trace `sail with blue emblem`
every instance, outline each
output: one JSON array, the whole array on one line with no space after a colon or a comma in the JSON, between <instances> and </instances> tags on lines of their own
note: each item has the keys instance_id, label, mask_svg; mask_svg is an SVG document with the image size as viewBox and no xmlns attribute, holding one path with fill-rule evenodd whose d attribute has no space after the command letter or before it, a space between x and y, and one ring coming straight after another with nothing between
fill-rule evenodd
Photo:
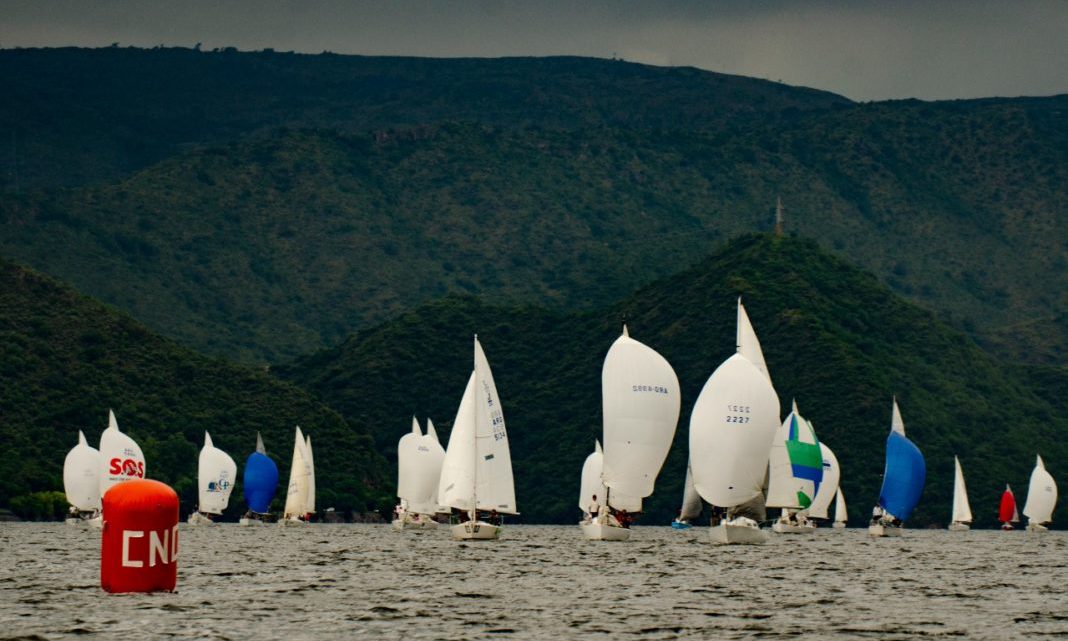
<instances>
[{"instance_id":1,"label":"sail with blue emblem","mask_svg":"<svg viewBox=\"0 0 1068 641\"><path fill-rule=\"evenodd\" d=\"M924 457L916 445L906 437L903 422L895 399L893 404L892 429L887 439L886 460L882 487L880 491L879 505L887 515L903 521L907 520L917 505L924 486L926 473Z\"/></svg>"},{"instance_id":2,"label":"sail with blue emblem","mask_svg":"<svg viewBox=\"0 0 1068 641\"><path fill-rule=\"evenodd\" d=\"M243 482L245 500L252 512L263 514L267 514L277 489L279 476L277 466L273 460L266 455L265 449L261 436L257 432L257 444L256 451L249 456L246 463Z\"/></svg>"},{"instance_id":3,"label":"sail with blue emblem","mask_svg":"<svg viewBox=\"0 0 1068 641\"><path fill-rule=\"evenodd\" d=\"M822 451L812 425L801 416L794 401L791 412L778 429L769 455L769 483L766 503L768 507L788 508L802 510L810 507L820 488L824 473Z\"/></svg>"}]
</instances>

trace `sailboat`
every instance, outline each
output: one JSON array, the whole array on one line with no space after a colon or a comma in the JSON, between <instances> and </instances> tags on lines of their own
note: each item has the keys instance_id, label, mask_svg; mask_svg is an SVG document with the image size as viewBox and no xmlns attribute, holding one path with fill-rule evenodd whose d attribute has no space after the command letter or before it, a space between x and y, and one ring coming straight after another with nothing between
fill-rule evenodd
<instances>
[{"instance_id":1,"label":"sailboat","mask_svg":"<svg viewBox=\"0 0 1068 641\"><path fill-rule=\"evenodd\" d=\"M243 477L243 489L244 497L249 509L239 521L239 525L258 525L266 522L277 487L279 475L277 465L266 453L265 448L261 435L257 432L257 440L256 449L247 459Z\"/></svg>"},{"instance_id":2,"label":"sailboat","mask_svg":"<svg viewBox=\"0 0 1068 641\"><path fill-rule=\"evenodd\" d=\"M310 437L306 439L298 425L295 432L295 440L286 501L282 518L280 522L284 525L296 525L308 523L315 510L315 494L314 467L310 443Z\"/></svg>"},{"instance_id":3,"label":"sailboat","mask_svg":"<svg viewBox=\"0 0 1068 641\"><path fill-rule=\"evenodd\" d=\"M694 485L691 467L688 462L684 486L684 491L682 505L680 509L678 517L672 522L671 526L675 529L690 529L692 521L700 516L703 508L703 502Z\"/></svg>"},{"instance_id":4,"label":"sailboat","mask_svg":"<svg viewBox=\"0 0 1068 641\"><path fill-rule=\"evenodd\" d=\"M678 379L667 360L653 349L632 338L624 324L622 333L613 343L605 357L602 369L603 457L602 480L607 492L597 518L582 523L581 528L585 539L620 541L629 539L629 520L642 511L642 500L652 494L657 476L666 458L674 436L681 405Z\"/></svg>"},{"instance_id":5,"label":"sailboat","mask_svg":"<svg viewBox=\"0 0 1068 641\"><path fill-rule=\"evenodd\" d=\"M1007 531L1015 529L1013 523L1019 523L1019 516L1015 499L1011 488L1008 484L1000 499L998 520L1002 522L1001 529Z\"/></svg>"},{"instance_id":6,"label":"sailboat","mask_svg":"<svg viewBox=\"0 0 1068 641\"><path fill-rule=\"evenodd\" d=\"M694 485L699 495L714 506L727 509L726 519L710 528L712 541L721 544L761 544L767 540L767 534L759 528L759 521L764 520L764 501L763 488L772 442L779 425L779 400L771 382L755 332L739 299L737 307L737 352L721 364L706 382L695 404L690 421L689 449Z\"/></svg>"},{"instance_id":7,"label":"sailboat","mask_svg":"<svg viewBox=\"0 0 1068 641\"><path fill-rule=\"evenodd\" d=\"M811 523L815 524L814 519L825 520L829 518L829 508L839 490L840 470L836 454L821 440L819 444L822 462L823 478L808 510L808 517Z\"/></svg>"},{"instance_id":8,"label":"sailboat","mask_svg":"<svg viewBox=\"0 0 1068 641\"><path fill-rule=\"evenodd\" d=\"M962 468L957 457L954 457L955 469L955 473L954 494L952 512L952 521L948 528L951 531L969 531L972 518L972 513L970 509Z\"/></svg>"},{"instance_id":9,"label":"sailboat","mask_svg":"<svg viewBox=\"0 0 1068 641\"><path fill-rule=\"evenodd\" d=\"M499 538L501 529L499 515L517 514L511 460L503 411L488 362L476 335L474 339L474 366L459 406L443 461L438 490L438 501L441 506L460 511L465 520L450 527L451 537L461 540L483 540ZM491 523L481 518L480 512L490 512Z\"/></svg>"},{"instance_id":10,"label":"sailboat","mask_svg":"<svg viewBox=\"0 0 1068 641\"><path fill-rule=\"evenodd\" d=\"M109 425L102 434L99 447L101 464L99 480L101 498L105 495L108 489L119 483L136 478L144 478L146 465L143 453L139 445L130 437L124 433L120 432L114 412L109 409Z\"/></svg>"},{"instance_id":11,"label":"sailboat","mask_svg":"<svg viewBox=\"0 0 1068 641\"><path fill-rule=\"evenodd\" d=\"M237 473L236 463L226 452L214 446L209 434L205 430L205 442L199 455L198 468L198 509L189 516L188 523L192 525L204 525L213 523L212 516L219 516L226 509Z\"/></svg>"},{"instance_id":12,"label":"sailboat","mask_svg":"<svg viewBox=\"0 0 1068 641\"><path fill-rule=\"evenodd\" d=\"M778 429L771 447L769 463L769 482L765 506L782 508L781 516L772 526L773 531L780 533L813 533L816 526L808 521L807 512L823 482L823 459L819 441L811 424L801 416L794 400L791 412Z\"/></svg>"},{"instance_id":13,"label":"sailboat","mask_svg":"<svg viewBox=\"0 0 1068 641\"><path fill-rule=\"evenodd\" d=\"M422 434L417 420L413 416L411 431L402 436L398 444L398 487L397 494L400 499L392 525L395 530L413 529L420 530L433 529L438 527L432 516L438 511L437 498L437 489L445 453L437 438L432 422L427 419L427 434Z\"/></svg>"},{"instance_id":14,"label":"sailboat","mask_svg":"<svg viewBox=\"0 0 1068 641\"><path fill-rule=\"evenodd\" d=\"M839 487L836 493L835 514L833 525L833 528L841 529L846 527L848 518L846 503L841 488Z\"/></svg>"},{"instance_id":15,"label":"sailboat","mask_svg":"<svg viewBox=\"0 0 1068 641\"><path fill-rule=\"evenodd\" d=\"M100 451L89 445L83 433L79 431L77 445L69 451L65 459L63 475L65 495L71 507L66 523L73 525L83 525L94 519L98 520L102 509L99 478L100 462Z\"/></svg>"},{"instance_id":16,"label":"sailboat","mask_svg":"<svg viewBox=\"0 0 1068 641\"><path fill-rule=\"evenodd\" d=\"M1052 513L1057 500L1057 489L1053 478L1045 468L1044 463L1041 456L1036 456L1036 464L1030 479L1028 493L1023 512L1028 518L1027 531L1046 531L1052 520Z\"/></svg>"},{"instance_id":17,"label":"sailboat","mask_svg":"<svg viewBox=\"0 0 1068 641\"><path fill-rule=\"evenodd\" d=\"M922 453L906 436L903 421L895 398L893 402L891 428L887 441L886 458L883 481L877 506L873 511L873 518L869 528L869 533L874 536L901 536L903 523L911 514L918 502L925 482L925 463Z\"/></svg>"}]
</instances>

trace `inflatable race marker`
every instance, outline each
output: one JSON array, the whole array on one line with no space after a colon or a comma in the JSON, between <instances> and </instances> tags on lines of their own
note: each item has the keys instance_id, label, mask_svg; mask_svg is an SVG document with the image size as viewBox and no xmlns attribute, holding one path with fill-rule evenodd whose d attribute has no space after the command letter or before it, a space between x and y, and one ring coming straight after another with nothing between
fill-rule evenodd
<instances>
[{"instance_id":1,"label":"inflatable race marker","mask_svg":"<svg viewBox=\"0 0 1068 641\"><path fill-rule=\"evenodd\" d=\"M134 479L113 486L103 497L103 524L101 567L101 587L110 593L173 591L176 585L177 572L179 504L175 491L165 484L154 480Z\"/></svg>"}]
</instances>

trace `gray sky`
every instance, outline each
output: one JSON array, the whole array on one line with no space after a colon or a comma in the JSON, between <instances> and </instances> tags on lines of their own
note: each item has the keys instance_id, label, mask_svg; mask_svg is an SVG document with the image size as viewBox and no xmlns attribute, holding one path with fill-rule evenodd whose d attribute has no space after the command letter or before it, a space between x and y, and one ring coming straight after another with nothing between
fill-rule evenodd
<instances>
[{"instance_id":1,"label":"gray sky","mask_svg":"<svg viewBox=\"0 0 1068 641\"><path fill-rule=\"evenodd\" d=\"M829 90L857 100L917 97L935 99L1068 93L1068 0L967 0L709 1L615 2L588 0L343 2L339 0L249 1L67 0L0 0L0 43L1 47L55 46L158 45L220 47L347 53L372 55L455 56L574 55L612 57L659 65L685 65Z\"/></svg>"}]
</instances>

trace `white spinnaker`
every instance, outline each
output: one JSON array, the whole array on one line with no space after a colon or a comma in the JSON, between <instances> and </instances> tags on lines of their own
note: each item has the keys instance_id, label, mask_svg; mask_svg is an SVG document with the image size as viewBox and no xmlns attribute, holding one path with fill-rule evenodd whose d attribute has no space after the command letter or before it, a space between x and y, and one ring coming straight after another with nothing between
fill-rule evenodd
<instances>
[{"instance_id":1,"label":"white spinnaker","mask_svg":"<svg viewBox=\"0 0 1068 641\"><path fill-rule=\"evenodd\" d=\"M416 489L418 485L417 481L418 449L422 436L417 420L413 415L411 429L399 439L397 447L398 468L397 495L407 508L411 501L409 497L417 495Z\"/></svg>"},{"instance_id":2,"label":"white spinnaker","mask_svg":"<svg viewBox=\"0 0 1068 641\"><path fill-rule=\"evenodd\" d=\"M494 510L503 514L517 514L512 466L503 410L488 361L476 336L474 340L474 360L476 377L475 412L476 459L477 469L475 477L477 509Z\"/></svg>"},{"instance_id":3,"label":"white spinnaker","mask_svg":"<svg viewBox=\"0 0 1068 641\"><path fill-rule=\"evenodd\" d=\"M606 494L606 489L602 481L603 452L599 442L595 441L595 451L588 456L584 462L581 475L580 492L578 499L578 507L585 512L596 497L599 505L604 505Z\"/></svg>"},{"instance_id":4,"label":"white spinnaker","mask_svg":"<svg viewBox=\"0 0 1068 641\"><path fill-rule=\"evenodd\" d=\"M834 522L847 523L848 517L846 503L841 488L838 488L836 495L835 511Z\"/></svg>"},{"instance_id":5,"label":"white spinnaker","mask_svg":"<svg viewBox=\"0 0 1068 641\"><path fill-rule=\"evenodd\" d=\"M771 384L770 375L764 359L760 343L750 321L746 311L739 296L737 307L736 344L737 352L746 357L752 364L758 368Z\"/></svg>"},{"instance_id":6,"label":"white spinnaker","mask_svg":"<svg viewBox=\"0 0 1068 641\"><path fill-rule=\"evenodd\" d=\"M691 417L689 442L691 467L696 489L703 499L718 507L735 507L761 496L772 441L779 426L779 401L768 377L744 356L738 352L721 364L706 382L695 404Z\"/></svg>"},{"instance_id":7,"label":"white spinnaker","mask_svg":"<svg viewBox=\"0 0 1068 641\"><path fill-rule=\"evenodd\" d=\"M955 473L954 494L952 512L952 521L962 523L970 523L973 517L967 495L966 487L961 465L957 457L954 457L955 467Z\"/></svg>"},{"instance_id":8,"label":"white spinnaker","mask_svg":"<svg viewBox=\"0 0 1068 641\"><path fill-rule=\"evenodd\" d=\"M295 433L295 437L288 489L284 511L284 518L303 516L309 512L307 499L311 472L305 453L307 445L301 429L297 425Z\"/></svg>"},{"instance_id":9,"label":"white spinnaker","mask_svg":"<svg viewBox=\"0 0 1068 641\"><path fill-rule=\"evenodd\" d=\"M680 392L678 379L670 365L658 352L629 337L625 330L608 351L602 369L602 397L604 440L604 454L603 481L609 489L609 504L618 509L641 511L641 499L652 494L657 476L668 454L677 426L680 408Z\"/></svg>"},{"instance_id":10,"label":"white spinnaker","mask_svg":"<svg viewBox=\"0 0 1068 641\"><path fill-rule=\"evenodd\" d=\"M226 507L236 479L237 469L235 461L225 452L214 446L209 434L205 431L205 442L199 455L198 468L199 511L212 514L222 514Z\"/></svg>"},{"instance_id":11,"label":"white spinnaker","mask_svg":"<svg viewBox=\"0 0 1068 641\"><path fill-rule=\"evenodd\" d=\"M144 478L146 466L145 459L140 447L133 439L119 430L114 412L109 409L109 427L101 434L100 447L100 466L99 477L101 498L115 484L136 478Z\"/></svg>"},{"instance_id":12,"label":"white spinnaker","mask_svg":"<svg viewBox=\"0 0 1068 641\"><path fill-rule=\"evenodd\" d=\"M679 519L683 521L689 521L698 517L701 513L703 507L701 498L694 486L692 471L688 462L687 472L685 480L682 506L680 512Z\"/></svg>"},{"instance_id":13,"label":"white spinnaker","mask_svg":"<svg viewBox=\"0 0 1068 641\"><path fill-rule=\"evenodd\" d=\"M1056 485L1054 479L1045 468L1041 456L1036 456L1036 465L1032 472L1026 501L1022 513L1029 518L1029 522L1039 524L1052 522L1052 515L1058 496Z\"/></svg>"},{"instance_id":14,"label":"white spinnaker","mask_svg":"<svg viewBox=\"0 0 1068 641\"><path fill-rule=\"evenodd\" d=\"M812 518L827 519L830 505L839 488L840 472L838 461L833 451L821 441L820 445L823 464L823 477L820 487L809 508L808 513Z\"/></svg>"},{"instance_id":15,"label":"white spinnaker","mask_svg":"<svg viewBox=\"0 0 1068 641\"><path fill-rule=\"evenodd\" d=\"M408 511L420 514L433 514L437 512L437 491L444 451L434 436L421 434L417 422L413 416L412 431L404 435L398 444L398 496L405 501Z\"/></svg>"},{"instance_id":16,"label":"white spinnaker","mask_svg":"<svg viewBox=\"0 0 1068 641\"><path fill-rule=\"evenodd\" d=\"M63 476L65 493L69 503L80 511L92 511L101 509L100 477L100 451L88 445L83 433L79 430L78 437L79 443L69 451L65 459Z\"/></svg>"},{"instance_id":17,"label":"white spinnaker","mask_svg":"<svg viewBox=\"0 0 1068 641\"><path fill-rule=\"evenodd\" d=\"M474 475L476 451L475 444L475 397L476 373L472 371L461 400L451 431L442 466L438 489L438 501L440 505L461 510L471 510L475 490L475 479Z\"/></svg>"},{"instance_id":18,"label":"white spinnaker","mask_svg":"<svg viewBox=\"0 0 1068 641\"><path fill-rule=\"evenodd\" d=\"M308 483L305 501L307 513L313 513L316 511L316 494L315 471L314 458L312 448L311 435L307 435L305 441L305 452L306 462L308 469Z\"/></svg>"}]
</instances>

